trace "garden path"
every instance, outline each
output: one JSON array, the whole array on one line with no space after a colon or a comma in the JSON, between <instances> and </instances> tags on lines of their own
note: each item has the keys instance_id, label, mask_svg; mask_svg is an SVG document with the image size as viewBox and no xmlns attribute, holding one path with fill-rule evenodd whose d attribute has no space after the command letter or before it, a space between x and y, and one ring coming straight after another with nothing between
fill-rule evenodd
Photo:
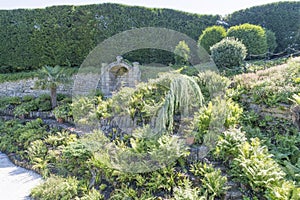
<instances>
[{"instance_id":1,"label":"garden path","mask_svg":"<svg viewBox=\"0 0 300 200\"><path fill-rule=\"evenodd\" d=\"M42 180L41 176L34 172L17 166L12 163L9 159L6 154L0 152L0 199L3 200L30 200L29 196L31 189L37 185L42 182Z\"/></svg>"}]
</instances>

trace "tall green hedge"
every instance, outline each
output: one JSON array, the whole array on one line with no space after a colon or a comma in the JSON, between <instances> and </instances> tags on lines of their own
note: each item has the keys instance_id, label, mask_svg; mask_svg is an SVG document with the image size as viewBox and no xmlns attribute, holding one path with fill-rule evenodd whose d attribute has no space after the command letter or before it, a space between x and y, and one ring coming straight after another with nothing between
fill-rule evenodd
<instances>
[{"instance_id":1,"label":"tall green hedge","mask_svg":"<svg viewBox=\"0 0 300 200\"><path fill-rule=\"evenodd\" d=\"M204 15L190 14L183 12L167 9L150 9L142 7L132 7L114 4L97 4L99 5L76 6L58 6L48 7L44 9L34 9L0 10L0 67L11 72L38 68L44 65L62 65L79 66L88 54L98 43L115 34L130 29L144 27L163 27L175 30L186 34L196 40L206 27L214 25L220 17L215 15ZM153 60L148 54L149 51L153 53L153 50L144 50L139 52L134 52L126 56L133 60L138 59L147 62L170 63L170 58L164 59L163 52L155 53L161 55L158 59L164 60Z\"/></svg>"},{"instance_id":2,"label":"tall green hedge","mask_svg":"<svg viewBox=\"0 0 300 200\"><path fill-rule=\"evenodd\" d=\"M275 52L279 52L284 50L288 47L292 47L296 49L300 49L300 2L292 1L290 2L280 2L257 6L235 12L227 17L227 21L231 26L236 25L247 23L259 25L274 32L276 36L278 45Z\"/></svg>"}]
</instances>

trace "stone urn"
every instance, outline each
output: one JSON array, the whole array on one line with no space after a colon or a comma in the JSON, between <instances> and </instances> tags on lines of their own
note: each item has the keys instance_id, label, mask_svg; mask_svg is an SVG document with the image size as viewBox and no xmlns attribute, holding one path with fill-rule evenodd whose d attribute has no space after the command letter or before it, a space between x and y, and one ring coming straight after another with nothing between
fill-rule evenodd
<instances>
[{"instance_id":1,"label":"stone urn","mask_svg":"<svg viewBox=\"0 0 300 200\"><path fill-rule=\"evenodd\" d=\"M61 124L65 121L64 118L57 118L57 122Z\"/></svg>"},{"instance_id":2,"label":"stone urn","mask_svg":"<svg viewBox=\"0 0 300 200\"><path fill-rule=\"evenodd\" d=\"M186 137L186 144L189 145L193 145L195 142L195 137L193 136L190 136Z\"/></svg>"}]
</instances>

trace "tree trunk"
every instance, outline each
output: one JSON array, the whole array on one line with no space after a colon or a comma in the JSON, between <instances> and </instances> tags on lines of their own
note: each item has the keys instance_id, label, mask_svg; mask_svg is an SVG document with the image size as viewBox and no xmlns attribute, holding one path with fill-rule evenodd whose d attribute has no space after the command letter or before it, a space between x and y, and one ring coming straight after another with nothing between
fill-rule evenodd
<instances>
[{"instance_id":1,"label":"tree trunk","mask_svg":"<svg viewBox=\"0 0 300 200\"><path fill-rule=\"evenodd\" d=\"M291 110L292 112L292 119L294 123L298 128L300 131L300 105L295 105L297 106L292 106Z\"/></svg>"},{"instance_id":2,"label":"tree trunk","mask_svg":"<svg viewBox=\"0 0 300 200\"><path fill-rule=\"evenodd\" d=\"M51 99L51 101L52 109L56 107L57 105L57 88L55 87L51 88L50 87L50 91L51 95L50 93Z\"/></svg>"}]
</instances>

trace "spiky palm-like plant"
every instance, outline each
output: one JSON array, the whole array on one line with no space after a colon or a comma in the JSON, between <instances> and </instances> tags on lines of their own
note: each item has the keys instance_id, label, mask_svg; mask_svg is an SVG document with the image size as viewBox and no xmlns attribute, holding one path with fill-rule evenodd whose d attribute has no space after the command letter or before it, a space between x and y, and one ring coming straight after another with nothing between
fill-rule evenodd
<instances>
[{"instance_id":1,"label":"spiky palm-like plant","mask_svg":"<svg viewBox=\"0 0 300 200\"><path fill-rule=\"evenodd\" d=\"M36 87L43 89L49 89L50 91L50 93L52 108L55 108L57 105L57 89L60 84L65 83L68 81L68 77L66 76L65 69L59 66L57 66L53 67L45 65L47 66L42 67L38 74L39 79L36 82Z\"/></svg>"}]
</instances>

